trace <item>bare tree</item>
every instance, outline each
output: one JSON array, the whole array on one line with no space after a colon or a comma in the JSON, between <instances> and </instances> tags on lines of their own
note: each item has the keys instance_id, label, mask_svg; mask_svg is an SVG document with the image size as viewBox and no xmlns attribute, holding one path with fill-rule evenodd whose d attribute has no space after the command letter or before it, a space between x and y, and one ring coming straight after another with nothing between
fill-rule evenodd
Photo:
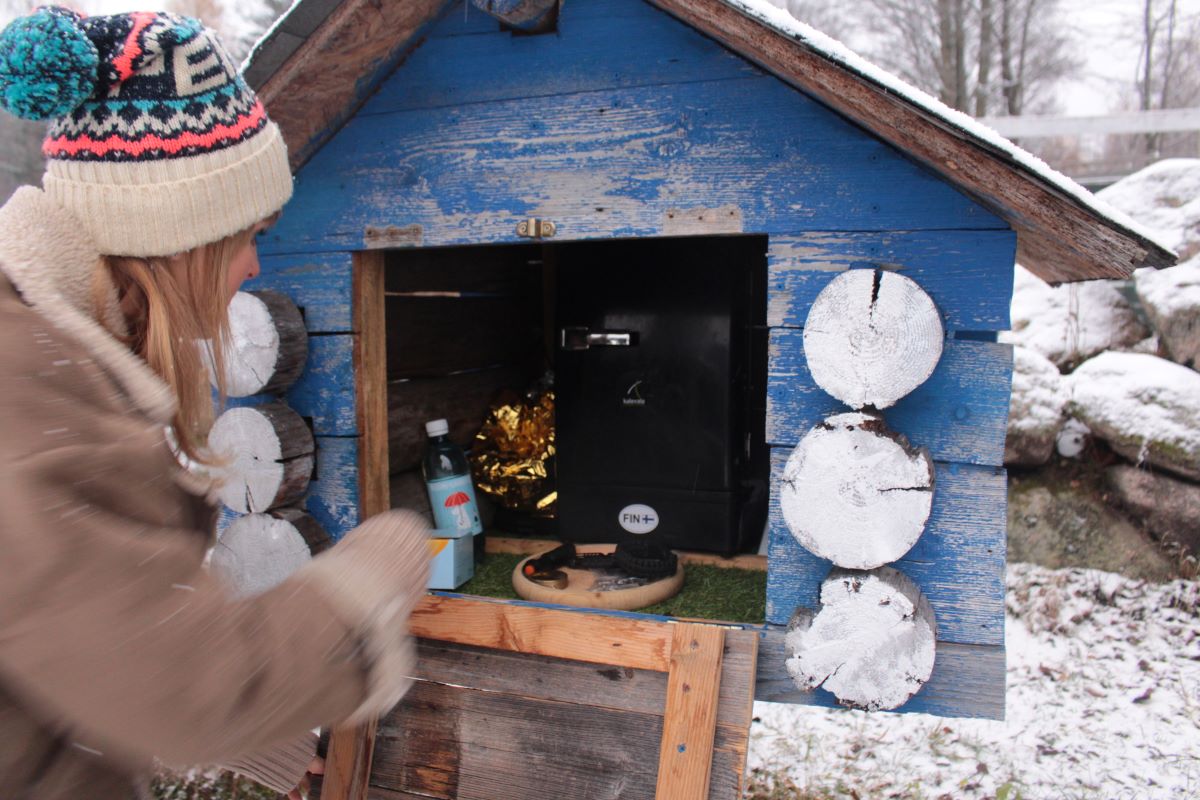
<instances>
[{"instance_id":1,"label":"bare tree","mask_svg":"<svg viewBox=\"0 0 1200 800\"><path fill-rule=\"evenodd\" d=\"M1077 70L1082 61L1073 54L1066 28L1059 19L1059 0L869 0L852 6L835 0L772 0L776 5L787 8L792 15L840 39L864 29L872 34L858 43L865 55L904 79L938 97L949 106L978 116L1048 110L1054 84Z\"/></svg>"}]
</instances>

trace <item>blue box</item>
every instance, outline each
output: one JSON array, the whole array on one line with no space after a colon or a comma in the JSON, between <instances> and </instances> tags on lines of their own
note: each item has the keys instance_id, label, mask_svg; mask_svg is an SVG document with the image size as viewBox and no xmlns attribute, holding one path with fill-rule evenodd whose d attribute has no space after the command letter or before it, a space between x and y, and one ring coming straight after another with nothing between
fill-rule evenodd
<instances>
[{"instance_id":1,"label":"blue box","mask_svg":"<svg viewBox=\"0 0 1200 800\"><path fill-rule=\"evenodd\" d=\"M461 531L442 528L432 530L429 544L431 556L430 575L428 585L429 589L454 590L474 576L474 546L473 537L468 529Z\"/></svg>"}]
</instances>

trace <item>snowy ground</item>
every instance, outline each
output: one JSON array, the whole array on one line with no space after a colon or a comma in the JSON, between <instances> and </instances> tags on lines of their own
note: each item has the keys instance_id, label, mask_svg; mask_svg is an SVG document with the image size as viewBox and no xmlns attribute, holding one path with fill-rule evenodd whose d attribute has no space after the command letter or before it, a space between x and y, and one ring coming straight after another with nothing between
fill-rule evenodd
<instances>
[{"instance_id":1,"label":"snowy ground","mask_svg":"<svg viewBox=\"0 0 1200 800\"><path fill-rule=\"evenodd\" d=\"M756 702L757 723L752 727L749 767L787 776L817 797L892 798L1100 798L1118 800L1149 798L1200 798L1200 583L1193 581L1147 584L1095 570L1050 570L1027 564L1008 565L1007 657L1008 661L1007 720L1003 722L822 709Z\"/></svg>"}]
</instances>

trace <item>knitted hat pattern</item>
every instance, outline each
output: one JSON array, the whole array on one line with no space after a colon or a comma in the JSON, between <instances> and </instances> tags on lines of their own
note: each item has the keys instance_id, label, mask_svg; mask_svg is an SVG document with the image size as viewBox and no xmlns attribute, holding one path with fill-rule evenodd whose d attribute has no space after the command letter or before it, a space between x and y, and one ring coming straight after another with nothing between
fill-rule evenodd
<instances>
[{"instance_id":1,"label":"knitted hat pattern","mask_svg":"<svg viewBox=\"0 0 1200 800\"><path fill-rule=\"evenodd\" d=\"M51 120L43 147L48 162L42 185L47 194L78 218L103 254L137 256L163 256L181 252L247 228L280 210L293 192L283 137L214 35L197 20L164 12L139 12L86 18L64 8L48 7L13 22L0 34L0 105L20 117Z\"/></svg>"}]
</instances>

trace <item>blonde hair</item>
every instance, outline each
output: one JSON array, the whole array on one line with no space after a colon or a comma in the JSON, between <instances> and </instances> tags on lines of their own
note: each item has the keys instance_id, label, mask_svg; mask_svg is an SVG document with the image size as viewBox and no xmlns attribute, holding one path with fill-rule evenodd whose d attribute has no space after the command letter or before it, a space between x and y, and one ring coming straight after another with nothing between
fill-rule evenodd
<instances>
[{"instance_id":1,"label":"blonde hair","mask_svg":"<svg viewBox=\"0 0 1200 800\"><path fill-rule=\"evenodd\" d=\"M119 256L102 256L95 289L98 319L105 319L100 310L109 294L108 285L115 286L130 329L112 332L139 356L168 384L178 401L172 424L176 445L187 458L206 465L217 461L207 449L207 437L215 414L206 362L210 357L218 389L218 406L225 402L224 353L230 338L227 295L228 275L232 258L253 238L254 228L250 228L175 256L142 258Z\"/></svg>"}]
</instances>

